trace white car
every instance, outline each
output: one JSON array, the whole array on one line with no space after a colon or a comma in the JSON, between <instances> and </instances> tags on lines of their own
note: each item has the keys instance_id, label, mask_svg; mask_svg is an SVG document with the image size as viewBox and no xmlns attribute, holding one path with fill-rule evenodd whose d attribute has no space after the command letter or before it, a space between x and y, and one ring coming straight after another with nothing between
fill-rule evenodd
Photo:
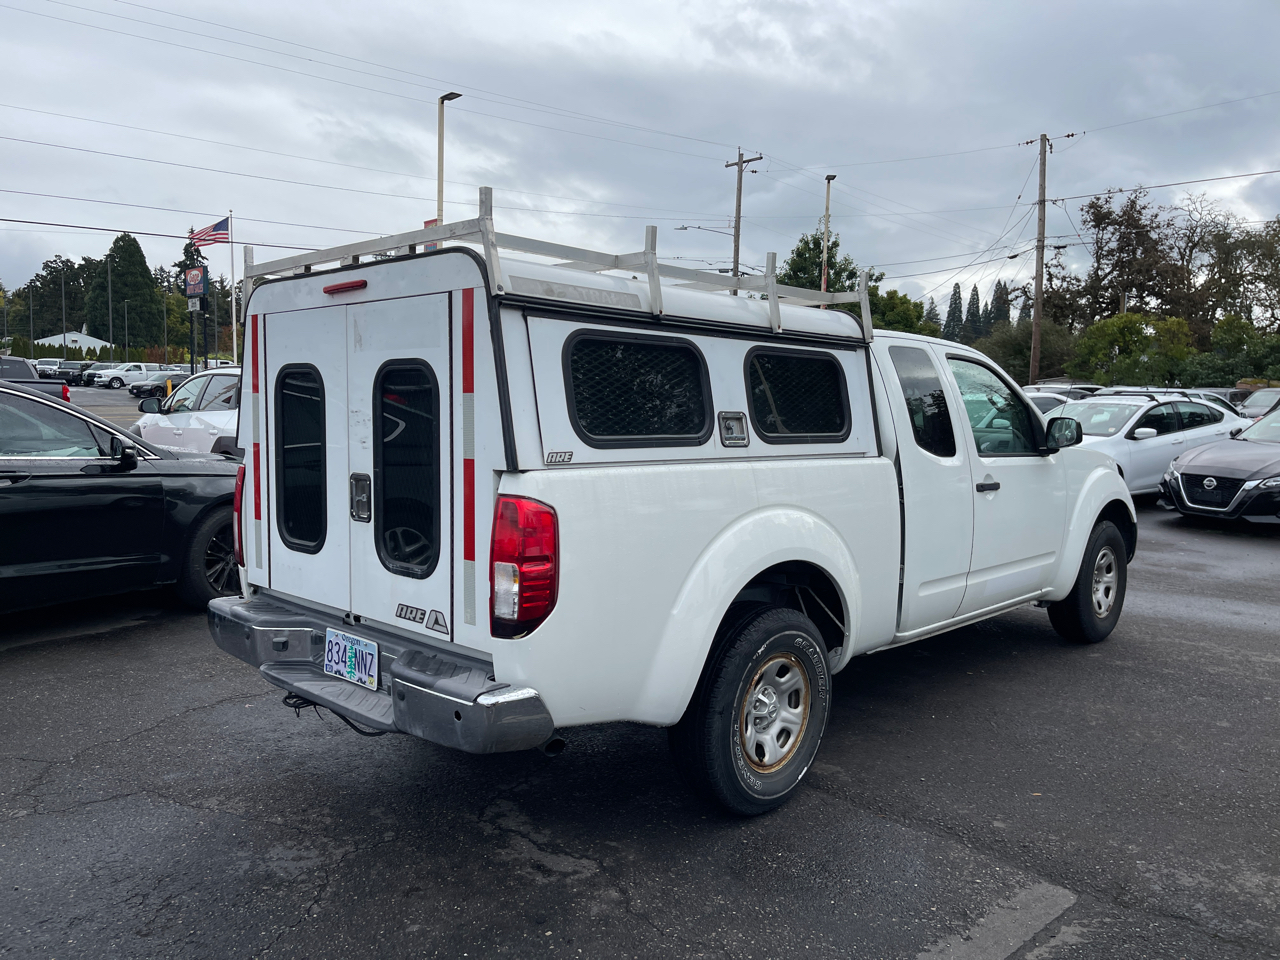
<instances>
[{"instance_id":1,"label":"white car","mask_svg":"<svg viewBox=\"0 0 1280 960\"><path fill-rule=\"evenodd\" d=\"M1161 479L1174 458L1190 449L1229 438L1248 426L1250 421L1228 412L1219 406L1170 396L1108 395L1087 400L1072 401L1052 411L1054 416L1073 418L1081 424L1084 434L1083 443L1114 458L1131 494L1159 492Z\"/></svg>"},{"instance_id":2,"label":"white car","mask_svg":"<svg viewBox=\"0 0 1280 960\"><path fill-rule=\"evenodd\" d=\"M129 429L150 443L170 450L238 454L236 442L240 393L240 369L222 367L191 377L165 399L149 398L140 401L139 410L144 415Z\"/></svg>"}]
</instances>

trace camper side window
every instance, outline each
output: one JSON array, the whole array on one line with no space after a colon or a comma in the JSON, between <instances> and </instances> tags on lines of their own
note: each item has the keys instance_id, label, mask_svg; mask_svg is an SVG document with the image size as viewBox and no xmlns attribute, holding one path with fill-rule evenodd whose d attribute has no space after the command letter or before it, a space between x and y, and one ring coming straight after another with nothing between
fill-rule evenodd
<instances>
[{"instance_id":1,"label":"camper side window","mask_svg":"<svg viewBox=\"0 0 1280 960\"><path fill-rule=\"evenodd\" d=\"M323 546L326 533L325 401L322 377L314 366L300 364L283 367L277 377L275 396L276 418L278 505L277 514L281 538L289 548L306 553L318 553Z\"/></svg>"},{"instance_id":2,"label":"camper side window","mask_svg":"<svg viewBox=\"0 0 1280 960\"><path fill-rule=\"evenodd\" d=\"M757 433L768 443L789 443L840 442L848 437L850 430L847 391L841 366L831 354L757 349L749 352L746 361L747 382L752 420Z\"/></svg>"},{"instance_id":3,"label":"camper side window","mask_svg":"<svg viewBox=\"0 0 1280 960\"><path fill-rule=\"evenodd\" d=\"M564 350L565 381L570 417L577 435L592 447L634 447L700 445L710 437L713 418L706 364L700 352L691 342L682 339L580 332L567 339Z\"/></svg>"}]
</instances>

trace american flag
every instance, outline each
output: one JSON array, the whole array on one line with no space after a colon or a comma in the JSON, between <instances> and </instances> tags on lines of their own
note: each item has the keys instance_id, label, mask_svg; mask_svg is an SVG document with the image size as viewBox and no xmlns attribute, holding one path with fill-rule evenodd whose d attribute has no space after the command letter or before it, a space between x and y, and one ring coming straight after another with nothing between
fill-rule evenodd
<instances>
[{"instance_id":1,"label":"american flag","mask_svg":"<svg viewBox=\"0 0 1280 960\"><path fill-rule=\"evenodd\" d=\"M215 224L193 232L190 237L193 244L197 249L212 244L229 242L229 218L224 218Z\"/></svg>"}]
</instances>

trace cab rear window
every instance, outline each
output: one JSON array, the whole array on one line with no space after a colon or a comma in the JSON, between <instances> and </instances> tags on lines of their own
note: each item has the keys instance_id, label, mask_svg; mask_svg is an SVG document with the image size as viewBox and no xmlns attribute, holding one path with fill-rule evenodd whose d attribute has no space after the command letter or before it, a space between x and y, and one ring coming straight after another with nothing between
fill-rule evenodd
<instances>
[{"instance_id":1,"label":"cab rear window","mask_svg":"<svg viewBox=\"0 0 1280 960\"><path fill-rule=\"evenodd\" d=\"M705 360L693 344L683 339L607 334L579 334L566 341L564 359L569 412L575 431L584 442L595 447L625 447L699 445L709 439L713 417Z\"/></svg>"}]
</instances>

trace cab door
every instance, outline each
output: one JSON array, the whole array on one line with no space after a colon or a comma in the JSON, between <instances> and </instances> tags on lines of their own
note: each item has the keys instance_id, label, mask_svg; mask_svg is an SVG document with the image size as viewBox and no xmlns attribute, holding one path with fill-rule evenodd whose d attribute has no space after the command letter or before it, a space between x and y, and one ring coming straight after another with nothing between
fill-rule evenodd
<instances>
[{"instance_id":1,"label":"cab door","mask_svg":"<svg viewBox=\"0 0 1280 960\"><path fill-rule=\"evenodd\" d=\"M451 475L448 412L451 408L450 331L450 295L436 294L347 306L347 475L345 483L350 531L351 610L357 616L448 640L453 624L451 605Z\"/></svg>"},{"instance_id":2,"label":"cab door","mask_svg":"<svg viewBox=\"0 0 1280 960\"><path fill-rule=\"evenodd\" d=\"M1174 458L1180 455L1186 448L1186 438L1173 403L1165 403L1151 409L1138 420L1126 435L1126 443L1129 453L1129 467L1124 476L1131 492L1155 489ZM1139 439L1134 435L1135 430L1149 428L1156 430L1156 436Z\"/></svg>"},{"instance_id":3,"label":"cab door","mask_svg":"<svg viewBox=\"0 0 1280 960\"><path fill-rule=\"evenodd\" d=\"M1067 510L1066 468L1062 454L1040 456L1037 431L1038 417L1008 383L991 368L970 356L948 355L946 361L968 424L966 439L972 466L973 546L965 593L958 613L964 615L1034 594L1046 585L1059 560L1065 530Z\"/></svg>"},{"instance_id":4,"label":"cab door","mask_svg":"<svg viewBox=\"0 0 1280 960\"><path fill-rule=\"evenodd\" d=\"M267 435L269 454L261 465L265 476L257 482L268 496L270 588L347 613L350 608L350 541L347 514L347 396L346 307L332 306L314 309L268 313L265 318L265 383L262 387L268 412L263 428Z\"/></svg>"}]
</instances>

